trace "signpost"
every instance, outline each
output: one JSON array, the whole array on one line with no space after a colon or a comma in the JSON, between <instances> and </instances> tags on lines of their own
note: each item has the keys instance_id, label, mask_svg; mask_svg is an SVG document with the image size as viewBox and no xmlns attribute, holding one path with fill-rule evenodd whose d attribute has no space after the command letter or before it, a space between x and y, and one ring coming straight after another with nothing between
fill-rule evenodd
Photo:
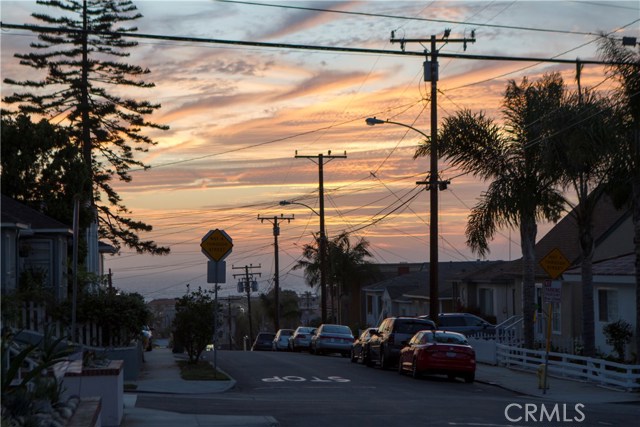
<instances>
[{"instance_id":1,"label":"signpost","mask_svg":"<svg viewBox=\"0 0 640 427\"><path fill-rule=\"evenodd\" d=\"M226 283L226 264L223 260L231 253L233 246L231 237L223 230L215 229L208 232L202 239L200 245L203 253L209 259L207 267L207 283L214 283L214 332L213 336L214 352L214 375L217 376L217 334L218 291L218 283Z\"/></svg>"},{"instance_id":2,"label":"signpost","mask_svg":"<svg viewBox=\"0 0 640 427\"><path fill-rule=\"evenodd\" d=\"M554 281L571 265L570 261L566 258L558 248L554 248L544 257L540 261L540 265L550 277L553 280L545 280L543 290L543 303L547 303L548 307L547 320L546 343L545 363L544 364L543 394L546 394L547 386L548 369L553 315L553 303L561 303L561 282Z\"/></svg>"}]
</instances>

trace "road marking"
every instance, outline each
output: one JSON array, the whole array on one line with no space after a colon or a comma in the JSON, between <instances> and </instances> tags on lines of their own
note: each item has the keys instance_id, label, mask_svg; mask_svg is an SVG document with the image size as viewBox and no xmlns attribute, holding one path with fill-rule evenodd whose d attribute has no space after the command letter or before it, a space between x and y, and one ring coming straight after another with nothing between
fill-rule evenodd
<instances>
[{"instance_id":1,"label":"road marking","mask_svg":"<svg viewBox=\"0 0 640 427\"><path fill-rule=\"evenodd\" d=\"M307 378L298 376L282 376L284 377L277 376L273 376L275 377L263 378L262 379L263 382L304 382L308 381L314 383L346 383L352 380L344 378L337 376L330 376L325 379L321 378L315 376L308 380Z\"/></svg>"}]
</instances>

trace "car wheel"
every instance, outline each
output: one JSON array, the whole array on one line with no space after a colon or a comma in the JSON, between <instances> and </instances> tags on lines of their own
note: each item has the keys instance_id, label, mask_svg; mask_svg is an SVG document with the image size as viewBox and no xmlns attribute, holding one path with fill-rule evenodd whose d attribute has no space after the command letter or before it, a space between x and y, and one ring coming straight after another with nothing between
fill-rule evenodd
<instances>
[{"instance_id":1,"label":"car wheel","mask_svg":"<svg viewBox=\"0 0 640 427\"><path fill-rule=\"evenodd\" d=\"M341 354L343 358L352 357L351 354L351 352L345 352L341 353ZM350 361L355 362L355 360L353 359Z\"/></svg>"},{"instance_id":2,"label":"car wheel","mask_svg":"<svg viewBox=\"0 0 640 427\"><path fill-rule=\"evenodd\" d=\"M471 384L472 383L475 381L475 373L465 374L464 379L465 383Z\"/></svg>"},{"instance_id":3,"label":"car wheel","mask_svg":"<svg viewBox=\"0 0 640 427\"><path fill-rule=\"evenodd\" d=\"M387 358L385 355L384 347L383 349L381 346L380 353L379 362L381 369L385 370L388 369L388 363Z\"/></svg>"},{"instance_id":4,"label":"car wheel","mask_svg":"<svg viewBox=\"0 0 640 427\"><path fill-rule=\"evenodd\" d=\"M414 358L412 362L412 365L411 374L414 379L416 379L420 378L420 374L417 368L417 362L415 358Z\"/></svg>"},{"instance_id":5,"label":"car wheel","mask_svg":"<svg viewBox=\"0 0 640 427\"><path fill-rule=\"evenodd\" d=\"M398 366L397 370L398 374L403 375L403 368L402 361L400 358L398 362Z\"/></svg>"},{"instance_id":6,"label":"car wheel","mask_svg":"<svg viewBox=\"0 0 640 427\"><path fill-rule=\"evenodd\" d=\"M370 349L366 349L368 350L363 354L363 364L364 364L368 367L372 367L373 365L372 356L371 358L371 353Z\"/></svg>"},{"instance_id":7,"label":"car wheel","mask_svg":"<svg viewBox=\"0 0 640 427\"><path fill-rule=\"evenodd\" d=\"M357 359L355 355L353 348L350 352L350 359L352 363L356 363Z\"/></svg>"}]
</instances>

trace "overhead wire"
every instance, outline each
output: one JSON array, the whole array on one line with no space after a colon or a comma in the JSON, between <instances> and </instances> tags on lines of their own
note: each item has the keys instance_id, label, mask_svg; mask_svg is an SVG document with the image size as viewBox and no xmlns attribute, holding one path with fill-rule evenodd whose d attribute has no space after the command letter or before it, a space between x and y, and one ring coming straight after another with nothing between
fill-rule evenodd
<instances>
[{"instance_id":1,"label":"overhead wire","mask_svg":"<svg viewBox=\"0 0 640 427\"><path fill-rule=\"evenodd\" d=\"M518 26L510 25L488 24L452 20L428 18L409 17L398 15L394 15L374 13L348 11L331 9L307 7L278 4L270 3L271 4L264 3L234 0L215 0L220 2L269 7L277 8L301 10L341 14L359 16L390 18L402 20L443 23L461 25L517 30L550 33L581 35L597 35L596 33L590 32L585 32L570 30L553 29Z\"/></svg>"}]
</instances>

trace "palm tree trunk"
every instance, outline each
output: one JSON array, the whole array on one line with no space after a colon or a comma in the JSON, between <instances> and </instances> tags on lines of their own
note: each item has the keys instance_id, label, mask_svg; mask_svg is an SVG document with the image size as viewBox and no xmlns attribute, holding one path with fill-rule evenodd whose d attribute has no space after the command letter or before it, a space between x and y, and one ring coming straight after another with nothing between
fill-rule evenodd
<instances>
[{"instance_id":1,"label":"palm tree trunk","mask_svg":"<svg viewBox=\"0 0 640 427\"><path fill-rule=\"evenodd\" d=\"M530 349L534 347L534 324L535 302L535 241L537 233L537 225L533 216L530 218L522 218L520 222L521 245L523 257L522 264L522 275L523 279L522 286L522 303L524 347Z\"/></svg>"},{"instance_id":2,"label":"palm tree trunk","mask_svg":"<svg viewBox=\"0 0 640 427\"><path fill-rule=\"evenodd\" d=\"M595 356L595 328L593 274L593 258L595 247L594 239L592 234L593 220L593 208L602 193L601 190L596 190L592 196L589 196L588 185L586 180L580 180L579 185L578 226L582 260L581 261L582 291L582 325L583 329L582 333L584 349L584 355L590 357Z\"/></svg>"}]
</instances>

